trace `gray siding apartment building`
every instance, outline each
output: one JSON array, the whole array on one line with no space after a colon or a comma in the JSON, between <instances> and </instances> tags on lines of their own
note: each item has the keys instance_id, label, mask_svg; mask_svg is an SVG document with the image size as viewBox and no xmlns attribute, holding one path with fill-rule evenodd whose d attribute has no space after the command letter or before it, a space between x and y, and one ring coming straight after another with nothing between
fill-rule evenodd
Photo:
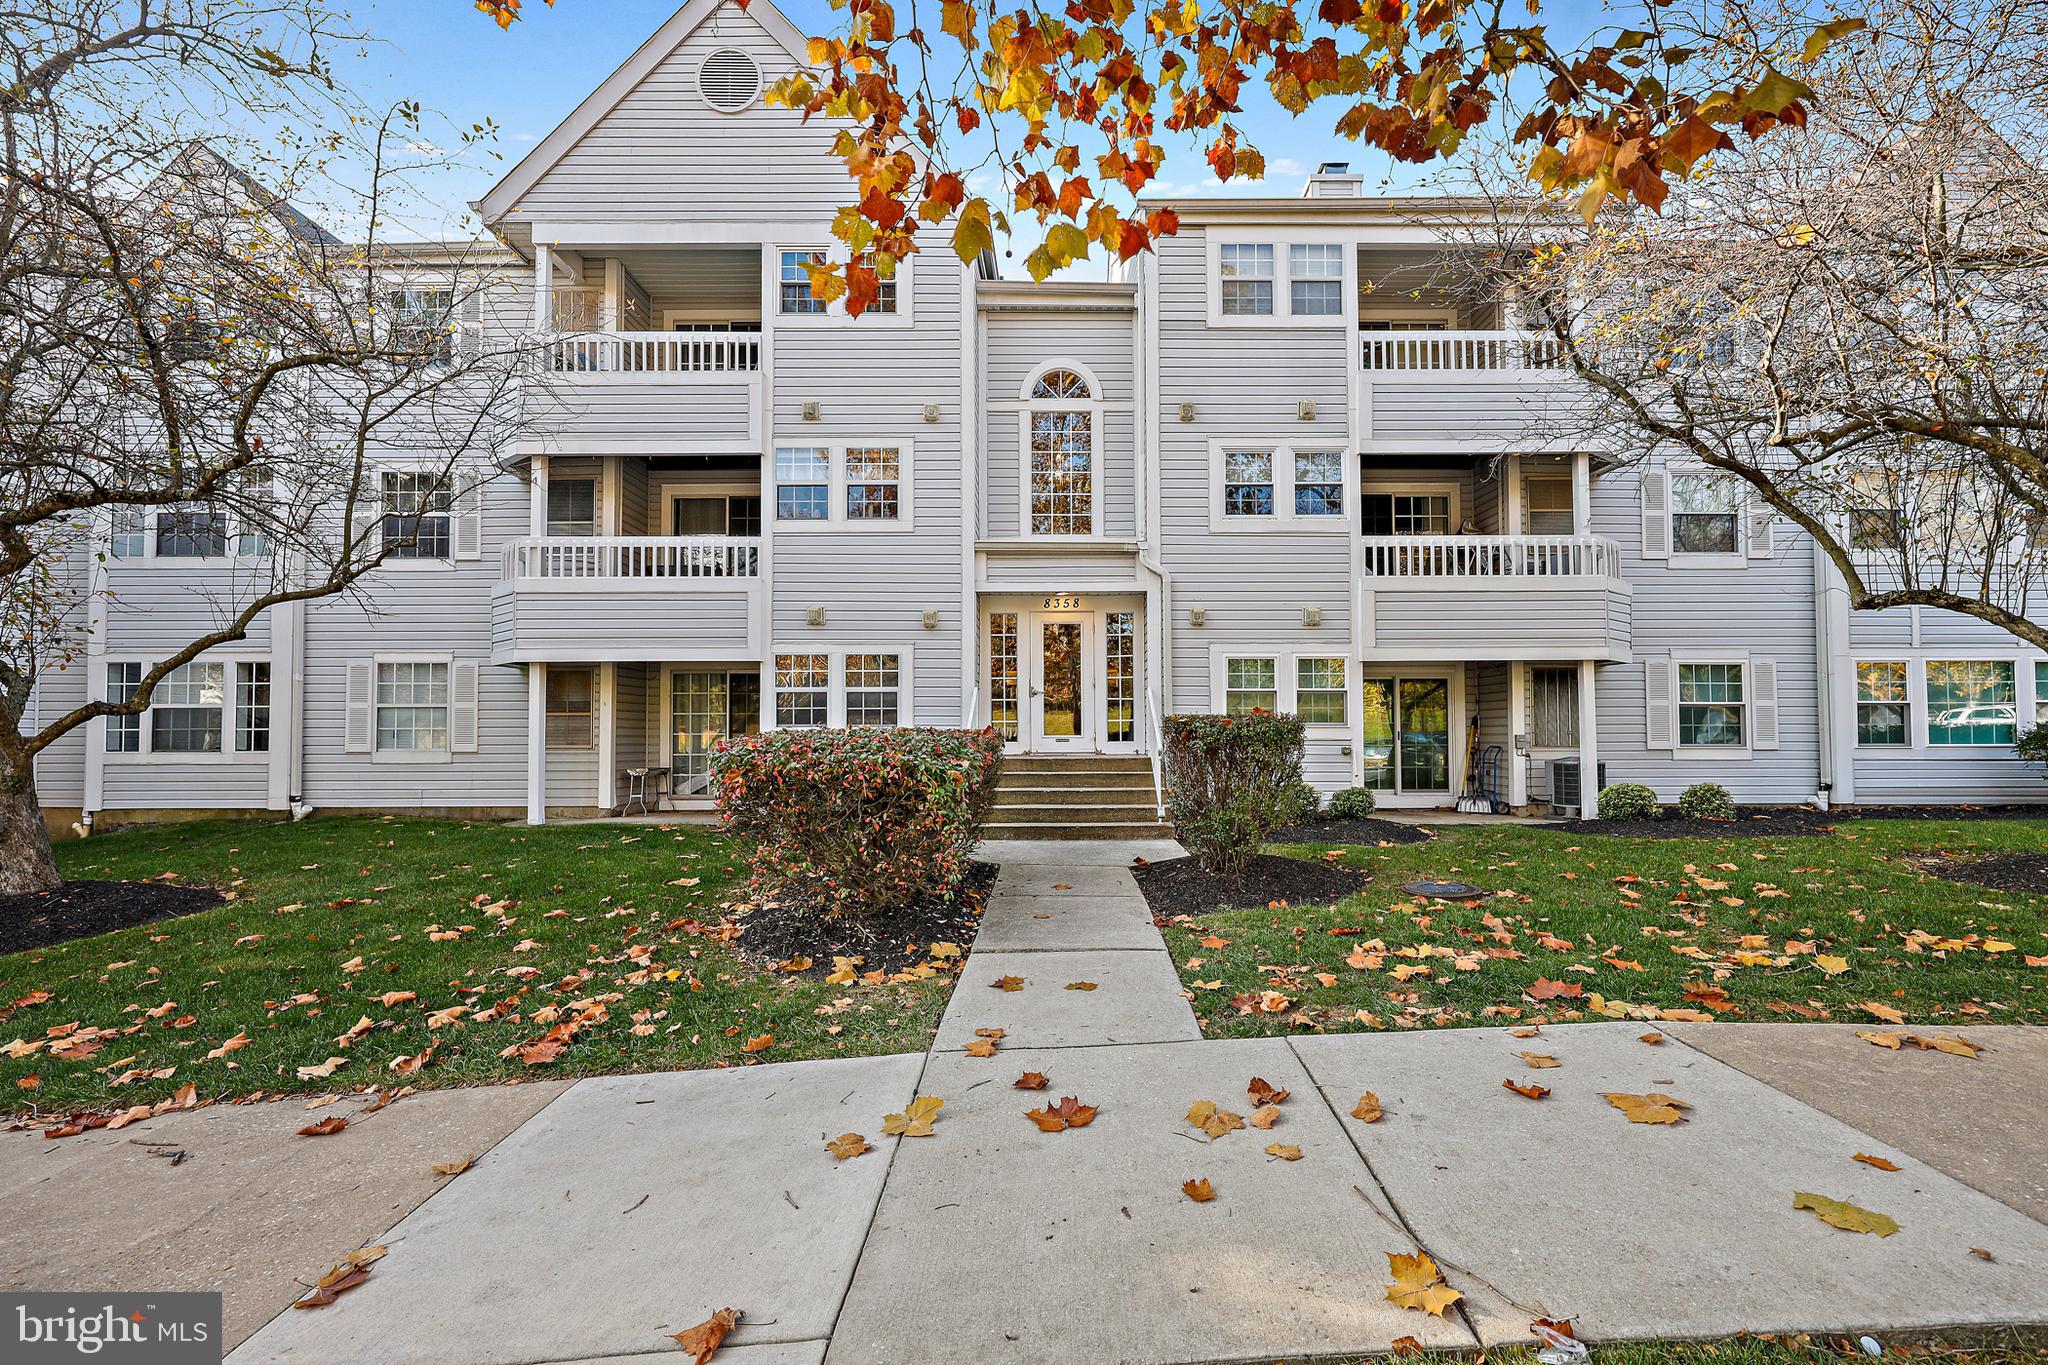
<instances>
[{"instance_id":1,"label":"gray siding apartment building","mask_svg":"<svg viewBox=\"0 0 2048 1365\"><path fill-rule=\"evenodd\" d=\"M1323 790L1370 784L1386 806L1442 807L1463 788L1470 751L1499 747L1499 796L1517 808L1572 797L1579 771L1648 784L1668 801L1694 781L1720 781L1743 803L2048 800L2048 783L2011 753L2015 729L2048 717L2048 660L1993 628L1932 610L1850 614L1838 577L1809 542L1697 468L1560 443L1538 417L1574 394L1499 298L1421 282L1443 249L1444 204L1364 197L1360 177L1320 172L1300 197L1178 202L1183 229L1117 282L1029 284L957 262L939 233L860 318L813 298L800 261L835 245L827 226L849 189L826 130L761 102L763 85L802 61L803 37L770 4L691 0L477 205L502 247L494 325L548 333L546 410L527 414L483 486L430 517L433 554L386 565L353 597L270 611L247 640L191 665L133 722L98 721L43 756L40 793L57 826L194 811L433 810L546 819L619 807L637 769L667 770L670 807L710 805L710 750L722 736L780 725L996 725L1020 753L1152 756L1163 714L1263 706L1309 721L1308 776ZM41 680L39 709L101 694L212 619L256 576L234 551L153 534L147 519L108 537L86 659Z\"/></svg>"}]
</instances>

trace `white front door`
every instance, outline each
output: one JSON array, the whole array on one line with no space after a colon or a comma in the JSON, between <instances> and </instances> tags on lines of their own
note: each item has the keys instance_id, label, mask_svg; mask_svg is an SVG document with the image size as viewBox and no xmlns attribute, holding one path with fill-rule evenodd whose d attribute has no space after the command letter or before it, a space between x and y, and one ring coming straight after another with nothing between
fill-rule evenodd
<instances>
[{"instance_id":1,"label":"white front door","mask_svg":"<svg viewBox=\"0 0 2048 1365\"><path fill-rule=\"evenodd\" d=\"M1092 694L1100 670L1090 666L1097 653L1092 637L1095 620L1093 613L1032 614L1030 618L1029 659L1029 748L1035 750L1095 750L1098 746L1095 723L1099 699Z\"/></svg>"}]
</instances>

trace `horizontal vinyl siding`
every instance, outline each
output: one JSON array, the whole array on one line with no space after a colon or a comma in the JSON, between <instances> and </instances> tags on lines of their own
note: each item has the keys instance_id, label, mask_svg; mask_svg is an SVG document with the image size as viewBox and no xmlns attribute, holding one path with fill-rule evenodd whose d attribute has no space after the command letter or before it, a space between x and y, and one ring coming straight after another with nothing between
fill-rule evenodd
<instances>
[{"instance_id":1,"label":"horizontal vinyl siding","mask_svg":"<svg viewBox=\"0 0 2048 1365\"><path fill-rule=\"evenodd\" d=\"M524 806L526 789L527 684L523 670L490 665L491 591L499 576L502 545L527 534L529 502L524 481L504 474L483 489L482 546L479 558L420 568L382 569L367 577L356 596L311 604L305 626L305 753L302 784L304 798L316 806ZM444 654L479 664L479 749L440 763L377 762L372 754L344 753L346 664L382 654Z\"/></svg>"},{"instance_id":2,"label":"horizontal vinyl siding","mask_svg":"<svg viewBox=\"0 0 2048 1365\"><path fill-rule=\"evenodd\" d=\"M1749 560L1740 568L1677 568L1641 558L1640 467L1631 466L1604 473L1593 482L1593 533L1620 543L1624 578L1633 585L1632 663L1603 664L1597 669L1598 751L1611 783L1629 781L1651 786L1664 801L1674 800L1689 784L1719 782L1741 803L1796 804L1813 800L1820 768L1812 543L1783 523L1776 526L1773 557ZM1726 757L1647 749L1643 659L1675 655L1774 660L1778 668L1779 748Z\"/></svg>"},{"instance_id":3,"label":"horizontal vinyl siding","mask_svg":"<svg viewBox=\"0 0 2048 1365\"><path fill-rule=\"evenodd\" d=\"M1448 442L1476 452L1503 452L1530 448L1530 431L1559 425L1563 406L1576 398L1561 380L1516 371L1474 379L1370 377L1364 402L1369 419L1368 440L1376 446L1440 447Z\"/></svg>"},{"instance_id":4,"label":"horizontal vinyl siding","mask_svg":"<svg viewBox=\"0 0 2048 1365\"><path fill-rule=\"evenodd\" d=\"M108 655L154 660L207 634L227 627L250 602L279 587L269 562L231 567L163 559L147 567L127 567L113 560L107 574L106 636ZM234 649L266 650L269 644L270 618L266 611L249 624L246 640L234 643Z\"/></svg>"},{"instance_id":5,"label":"horizontal vinyl siding","mask_svg":"<svg viewBox=\"0 0 2048 1365\"><path fill-rule=\"evenodd\" d=\"M44 749L35 760L35 779L39 801L46 807L77 807L83 805L84 789L85 743L91 729L90 724L81 726ZM88 700L88 669L94 666L81 655L63 667L44 670L37 678L22 731L31 734Z\"/></svg>"},{"instance_id":6,"label":"horizontal vinyl siding","mask_svg":"<svg viewBox=\"0 0 2048 1365\"><path fill-rule=\"evenodd\" d=\"M1154 415L1160 448L1160 553L1173 582L1171 709L1180 712L1208 710L1222 699L1209 697L1211 645L1264 652L1351 653L1351 534L1214 534L1210 529L1209 442L1222 439L1349 447L1346 408L1352 337L1348 330L1316 328L1211 328L1206 324L1206 232L1193 229L1160 242L1157 259L1159 310L1158 409ZM1302 607L1320 607L1323 626L1302 627ZM1317 416L1311 423L1298 419L1297 403L1314 399ZM1207 627L1189 628L1187 613L1197 606L1207 611ZM1181 403L1194 404L1195 421L1179 421Z\"/></svg>"},{"instance_id":7,"label":"horizontal vinyl siding","mask_svg":"<svg viewBox=\"0 0 2048 1365\"><path fill-rule=\"evenodd\" d=\"M223 762L123 761L122 756L108 755L102 776L103 809L263 809L267 806L269 765L264 754L235 755Z\"/></svg>"},{"instance_id":8,"label":"horizontal vinyl siding","mask_svg":"<svg viewBox=\"0 0 2048 1365\"><path fill-rule=\"evenodd\" d=\"M662 61L524 194L511 216L531 220L584 219L710 222L801 217L822 221L857 196L856 187L830 149L835 125L822 118L806 125L798 113L759 102L733 116L714 111L698 94L696 74L703 57L728 46L746 51L761 69L764 85L789 72L796 64L757 21L729 4L720 9L715 25L700 27Z\"/></svg>"},{"instance_id":9,"label":"horizontal vinyl siding","mask_svg":"<svg viewBox=\"0 0 2048 1365\"><path fill-rule=\"evenodd\" d=\"M501 659L513 654L528 659L592 662L604 659L745 658L749 650L751 590L744 586L715 589L680 584L643 587L610 587L580 591L526 591L498 593L490 601L493 653Z\"/></svg>"},{"instance_id":10,"label":"horizontal vinyl siding","mask_svg":"<svg viewBox=\"0 0 2048 1365\"><path fill-rule=\"evenodd\" d=\"M970 348L959 323L964 275L937 239L913 269L909 284L911 325L774 326L773 441L778 444L909 443L912 448L912 528L891 530L875 525L844 529L771 532L771 648L784 652L857 648L914 650L912 718L920 724L957 725L964 705L962 652L970 636L960 608L967 565L963 540L961 369ZM804 402L820 403L820 421L803 421ZM805 624L810 607L824 608L824 626ZM938 612L939 628L926 631L921 620L926 610ZM937 404L940 421L926 422L925 405Z\"/></svg>"},{"instance_id":11,"label":"horizontal vinyl siding","mask_svg":"<svg viewBox=\"0 0 2048 1365\"><path fill-rule=\"evenodd\" d=\"M1524 659L1570 660L1628 651L1631 631L1630 597L1601 588L1493 591L1480 588L1370 590L1374 635L1365 647L1413 658L1429 657L1432 651L1458 653L1480 649L1511 650ZM1458 646L1447 652L1441 648L1448 632L1453 632Z\"/></svg>"},{"instance_id":12,"label":"horizontal vinyl siding","mask_svg":"<svg viewBox=\"0 0 2048 1365\"><path fill-rule=\"evenodd\" d=\"M701 378L623 382L609 379L580 382L572 377L557 383L533 403L531 417L534 441L543 452L554 446L591 453L603 453L601 446L630 444L637 450L662 444L727 445L736 453L756 448L750 437L754 389L746 380L707 381Z\"/></svg>"}]
</instances>

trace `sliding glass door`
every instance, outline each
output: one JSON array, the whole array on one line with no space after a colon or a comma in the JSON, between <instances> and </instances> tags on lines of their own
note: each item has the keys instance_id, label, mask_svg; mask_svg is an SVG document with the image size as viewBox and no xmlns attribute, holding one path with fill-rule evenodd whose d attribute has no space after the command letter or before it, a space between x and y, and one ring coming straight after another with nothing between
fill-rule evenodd
<instances>
[{"instance_id":1,"label":"sliding glass door","mask_svg":"<svg viewBox=\"0 0 2048 1365\"><path fill-rule=\"evenodd\" d=\"M1451 725L1448 678L1442 677L1361 678L1362 750L1364 761L1364 785L1383 791L1406 794L1448 794L1450 789Z\"/></svg>"},{"instance_id":2,"label":"sliding glass door","mask_svg":"<svg viewBox=\"0 0 2048 1365\"><path fill-rule=\"evenodd\" d=\"M715 795L711 753L719 741L730 736L759 732L761 694L759 673L716 670L675 671L671 676L671 778L673 794L680 799Z\"/></svg>"}]
</instances>

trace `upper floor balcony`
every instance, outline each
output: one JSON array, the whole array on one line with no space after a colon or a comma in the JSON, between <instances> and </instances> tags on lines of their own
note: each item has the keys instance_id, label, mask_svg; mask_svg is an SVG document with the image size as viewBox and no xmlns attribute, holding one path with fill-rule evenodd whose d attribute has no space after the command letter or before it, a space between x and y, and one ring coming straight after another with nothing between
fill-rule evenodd
<instances>
[{"instance_id":1,"label":"upper floor balcony","mask_svg":"<svg viewBox=\"0 0 2048 1365\"><path fill-rule=\"evenodd\" d=\"M1577 535L1396 536L1363 537L1356 626L1359 656L1363 660L1623 660L1629 658L1632 592L1621 576L1621 547L1606 538Z\"/></svg>"},{"instance_id":2,"label":"upper floor balcony","mask_svg":"<svg viewBox=\"0 0 2048 1365\"><path fill-rule=\"evenodd\" d=\"M1566 404L1574 397L1572 374L1559 342L1550 334L1514 329L1469 329L1444 327L1376 328L1368 322L1359 332L1358 432L1364 453L1494 453L1507 450L1568 450L1575 444Z\"/></svg>"},{"instance_id":3,"label":"upper floor balcony","mask_svg":"<svg viewBox=\"0 0 2048 1365\"><path fill-rule=\"evenodd\" d=\"M517 540L505 546L491 606L494 663L752 659L761 657L766 640L761 537L727 535L676 535L668 536L548 536Z\"/></svg>"}]
</instances>

